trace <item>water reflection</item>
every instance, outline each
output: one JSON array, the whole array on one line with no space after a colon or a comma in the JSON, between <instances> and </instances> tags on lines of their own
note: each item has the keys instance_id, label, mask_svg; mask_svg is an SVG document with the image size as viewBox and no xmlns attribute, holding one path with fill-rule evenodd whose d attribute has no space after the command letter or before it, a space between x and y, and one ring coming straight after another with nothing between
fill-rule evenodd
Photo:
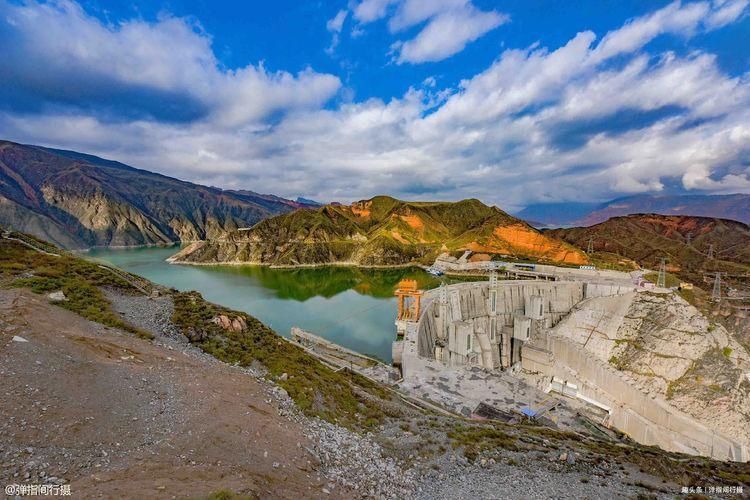
<instances>
[{"instance_id":1,"label":"water reflection","mask_svg":"<svg viewBox=\"0 0 750 500\"><path fill-rule=\"evenodd\" d=\"M395 335L396 302L393 293L399 281L405 278L416 279L422 288L430 288L439 285L439 280L417 268L379 269L362 269L347 267L331 267L288 269L275 269L252 266L188 266L168 264L165 259L176 252L176 248L153 247L132 249L96 249L87 254L88 258L100 259L161 284L181 290L198 290L210 301L254 315L282 335L288 336L292 326L298 326L352 349L387 361L391 360L391 344Z\"/></svg>"}]
</instances>

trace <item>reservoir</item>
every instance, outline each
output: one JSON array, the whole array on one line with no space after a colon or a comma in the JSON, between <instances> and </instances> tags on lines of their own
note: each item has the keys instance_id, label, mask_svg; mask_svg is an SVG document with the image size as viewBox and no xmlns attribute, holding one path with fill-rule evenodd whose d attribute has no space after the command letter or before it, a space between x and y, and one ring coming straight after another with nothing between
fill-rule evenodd
<instances>
[{"instance_id":1,"label":"reservoir","mask_svg":"<svg viewBox=\"0 0 750 500\"><path fill-rule=\"evenodd\" d=\"M291 327L296 326L358 352L376 357L387 362L391 362L391 344L395 337L396 298L392 295L399 281L406 278L416 279L421 288L431 288L439 284L439 280L418 268L367 269L348 267L330 267L285 269L276 269L260 266L190 266L168 264L165 259L178 251L179 247L148 247L127 249L93 249L83 255L89 258L104 261L126 271L142 276L156 283L182 291L195 290L200 292L207 300L254 316L283 336L289 336Z\"/></svg>"}]
</instances>

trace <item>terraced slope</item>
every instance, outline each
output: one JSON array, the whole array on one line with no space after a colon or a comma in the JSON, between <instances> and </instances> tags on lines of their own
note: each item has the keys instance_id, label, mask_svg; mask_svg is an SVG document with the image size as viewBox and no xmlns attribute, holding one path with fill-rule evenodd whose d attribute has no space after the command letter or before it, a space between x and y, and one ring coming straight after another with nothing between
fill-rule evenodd
<instances>
[{"instance_id":1,"label":"terraced slope","mask_svg":"<svg viewBox=\"0 0 750 500\"><path fill-rule=\"evenodd\" d=\"M176 263L219 263L224 262L281 265L345 264L364 265L401 265L413 263L431 263L440 252L470 250L484 253L575 265L586 263L587 259L582 251L567 243L541 233L524 222L509 215L497 208L488 206L475 199L469 199L456 202L407 202L384 196L357 202L349 206L327 205L315 210L300 210L265 220L246 231L236 231L192 245L173 257Z\"/></svg>"}]
</instances>

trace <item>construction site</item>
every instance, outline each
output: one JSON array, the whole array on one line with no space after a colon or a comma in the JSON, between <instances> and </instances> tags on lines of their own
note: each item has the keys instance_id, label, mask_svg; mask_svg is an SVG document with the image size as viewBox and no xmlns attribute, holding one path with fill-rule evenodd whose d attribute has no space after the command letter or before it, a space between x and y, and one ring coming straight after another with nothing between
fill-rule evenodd
<instances>
[{"instance_id":1,"label":"construction site","mask_svg":"<svg viewBox=\"0 0 750 500\"><path fill-rule=\"evenodd\" d=\"M712 323L671 289L664 286L663 268L656 284L644 280L642 271L630 273L507 263L501 280L495 262L463 263L438 259L436 267L486 272L488 280L442 286L428 291L418 290L415 282L403 281L398 289L397 338L393 345L393 362L401 371L398 390L468 417L516 421L527 417L557 428L579 428L583 424L603 434L616 431L642 444L658 446L662 449L725 460L749 461L750 359L747 352L722 326Z\"/></svg>"}]
</instances>

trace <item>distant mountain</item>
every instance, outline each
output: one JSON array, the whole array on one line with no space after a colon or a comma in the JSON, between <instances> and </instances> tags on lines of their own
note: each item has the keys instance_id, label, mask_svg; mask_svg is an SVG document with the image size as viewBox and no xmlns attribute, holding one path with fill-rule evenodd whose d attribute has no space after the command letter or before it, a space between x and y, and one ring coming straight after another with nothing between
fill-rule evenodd
<instances>
[{"instance_id":1,"label":"distant mountain","mask_svg":"<svg viewBox=\"0 0 750 500\"><path fill-rule=\"evenodd\" d=\"M537 227L559 227L569 225L586 216L591 212L601 206L601 204L595 203L573 202L563 202L561 203L533 204L529 205L519 212L515 213L514 215L527 221L531 224Z\"/></svg>"},{"instance_id":2,"label":"distant mountain","mask_svg":"<svg viewBox=\"0 0 750 500\"><path fill-rule=\"evenodd\" d=\"M558 263L581 264L588 262L585 254L572 246L544 235L524 222L509 215L497 208L488 206L475 199L453 202L405 202L383 195L347 206L330 204L314 210L301 210L267 219L248 230L231 232L205 242L195 243L172 258L178 263L199 263L241 262L280 265L300 265L337 263L363 265L397 265L413 263L431 263L441 251L460 252L467 250L479 253L531 258Z\"/></svg>"},{"instance_id":3,"label":"distant mountain","mask_svg":"<svg viewBox=\"0 0 750 500\"><path fill-rule=\"evenodd\" d=\"M298 203L306 205L313 207L314 206L322 206L325 204L320 202L313 200L301 197L297 197L295 201Z\"/></svg>"},{"instance_id":4,"label":"distant mountain","mask_svg":"<svg viewBox=\"0 0 750 500\"><path fill-rule=\"evenodd\" d=\"M84 248L94 246L122 246L200 240L243 227L248 227L267 217L291 211L306 205L270 195L262 195L249 191L229 191L197 185L87 154L0 141L0 225L29 233L67 248Z\"/></svg>"},{"instance_id":5,"label":"distant mountain","mask_svg":"<svg viewBox=\"0 0 750 500\"><path fill-rule=\"evenodd\" d=\"M728 219L750 224L750 194L732 194L730 195L640 195L620 198L602 205L577 221L577 225L593 225L613 217L638 213L655 213L665 215L685 215Z\"/></svg>"},{"instance_id":6,"label":"distant mountain","mask_svg":"<svg viewBox=\"0 0 750 500\"><path fill-rule=\"evenodd\" d=\"M742 273L750 271L750 227L743 223L725 219L685 216L669 216L653 214L637 214L612 218L604 222L588 227L546 230L543 234L561 239L582 249L586 249L590 240L593 244L595 261L604 254L612 254L630 259L645 267L657 270L662 258L666 258L671 271L694 280L699 279L702 272L717 270ZM709 249L713 244L715 260L708 259Z\"/></svg>"},{"instance_id":7,"label":"distant mountain","mask_svg":"<svg viewBox=\"0 0 750 500\"><path fill-rule=\"evenodd\" d=\"M535 221L535 225L551 227L578 226L590 226L618 216L643 213L655 213L665 215L684 215L730 219L750 224L750 194L733 194L729 195L638 195L620 198L601 204L574 202L567 203L531 204L515 215L528 221Z\"/></svg>"}]
</instances>

